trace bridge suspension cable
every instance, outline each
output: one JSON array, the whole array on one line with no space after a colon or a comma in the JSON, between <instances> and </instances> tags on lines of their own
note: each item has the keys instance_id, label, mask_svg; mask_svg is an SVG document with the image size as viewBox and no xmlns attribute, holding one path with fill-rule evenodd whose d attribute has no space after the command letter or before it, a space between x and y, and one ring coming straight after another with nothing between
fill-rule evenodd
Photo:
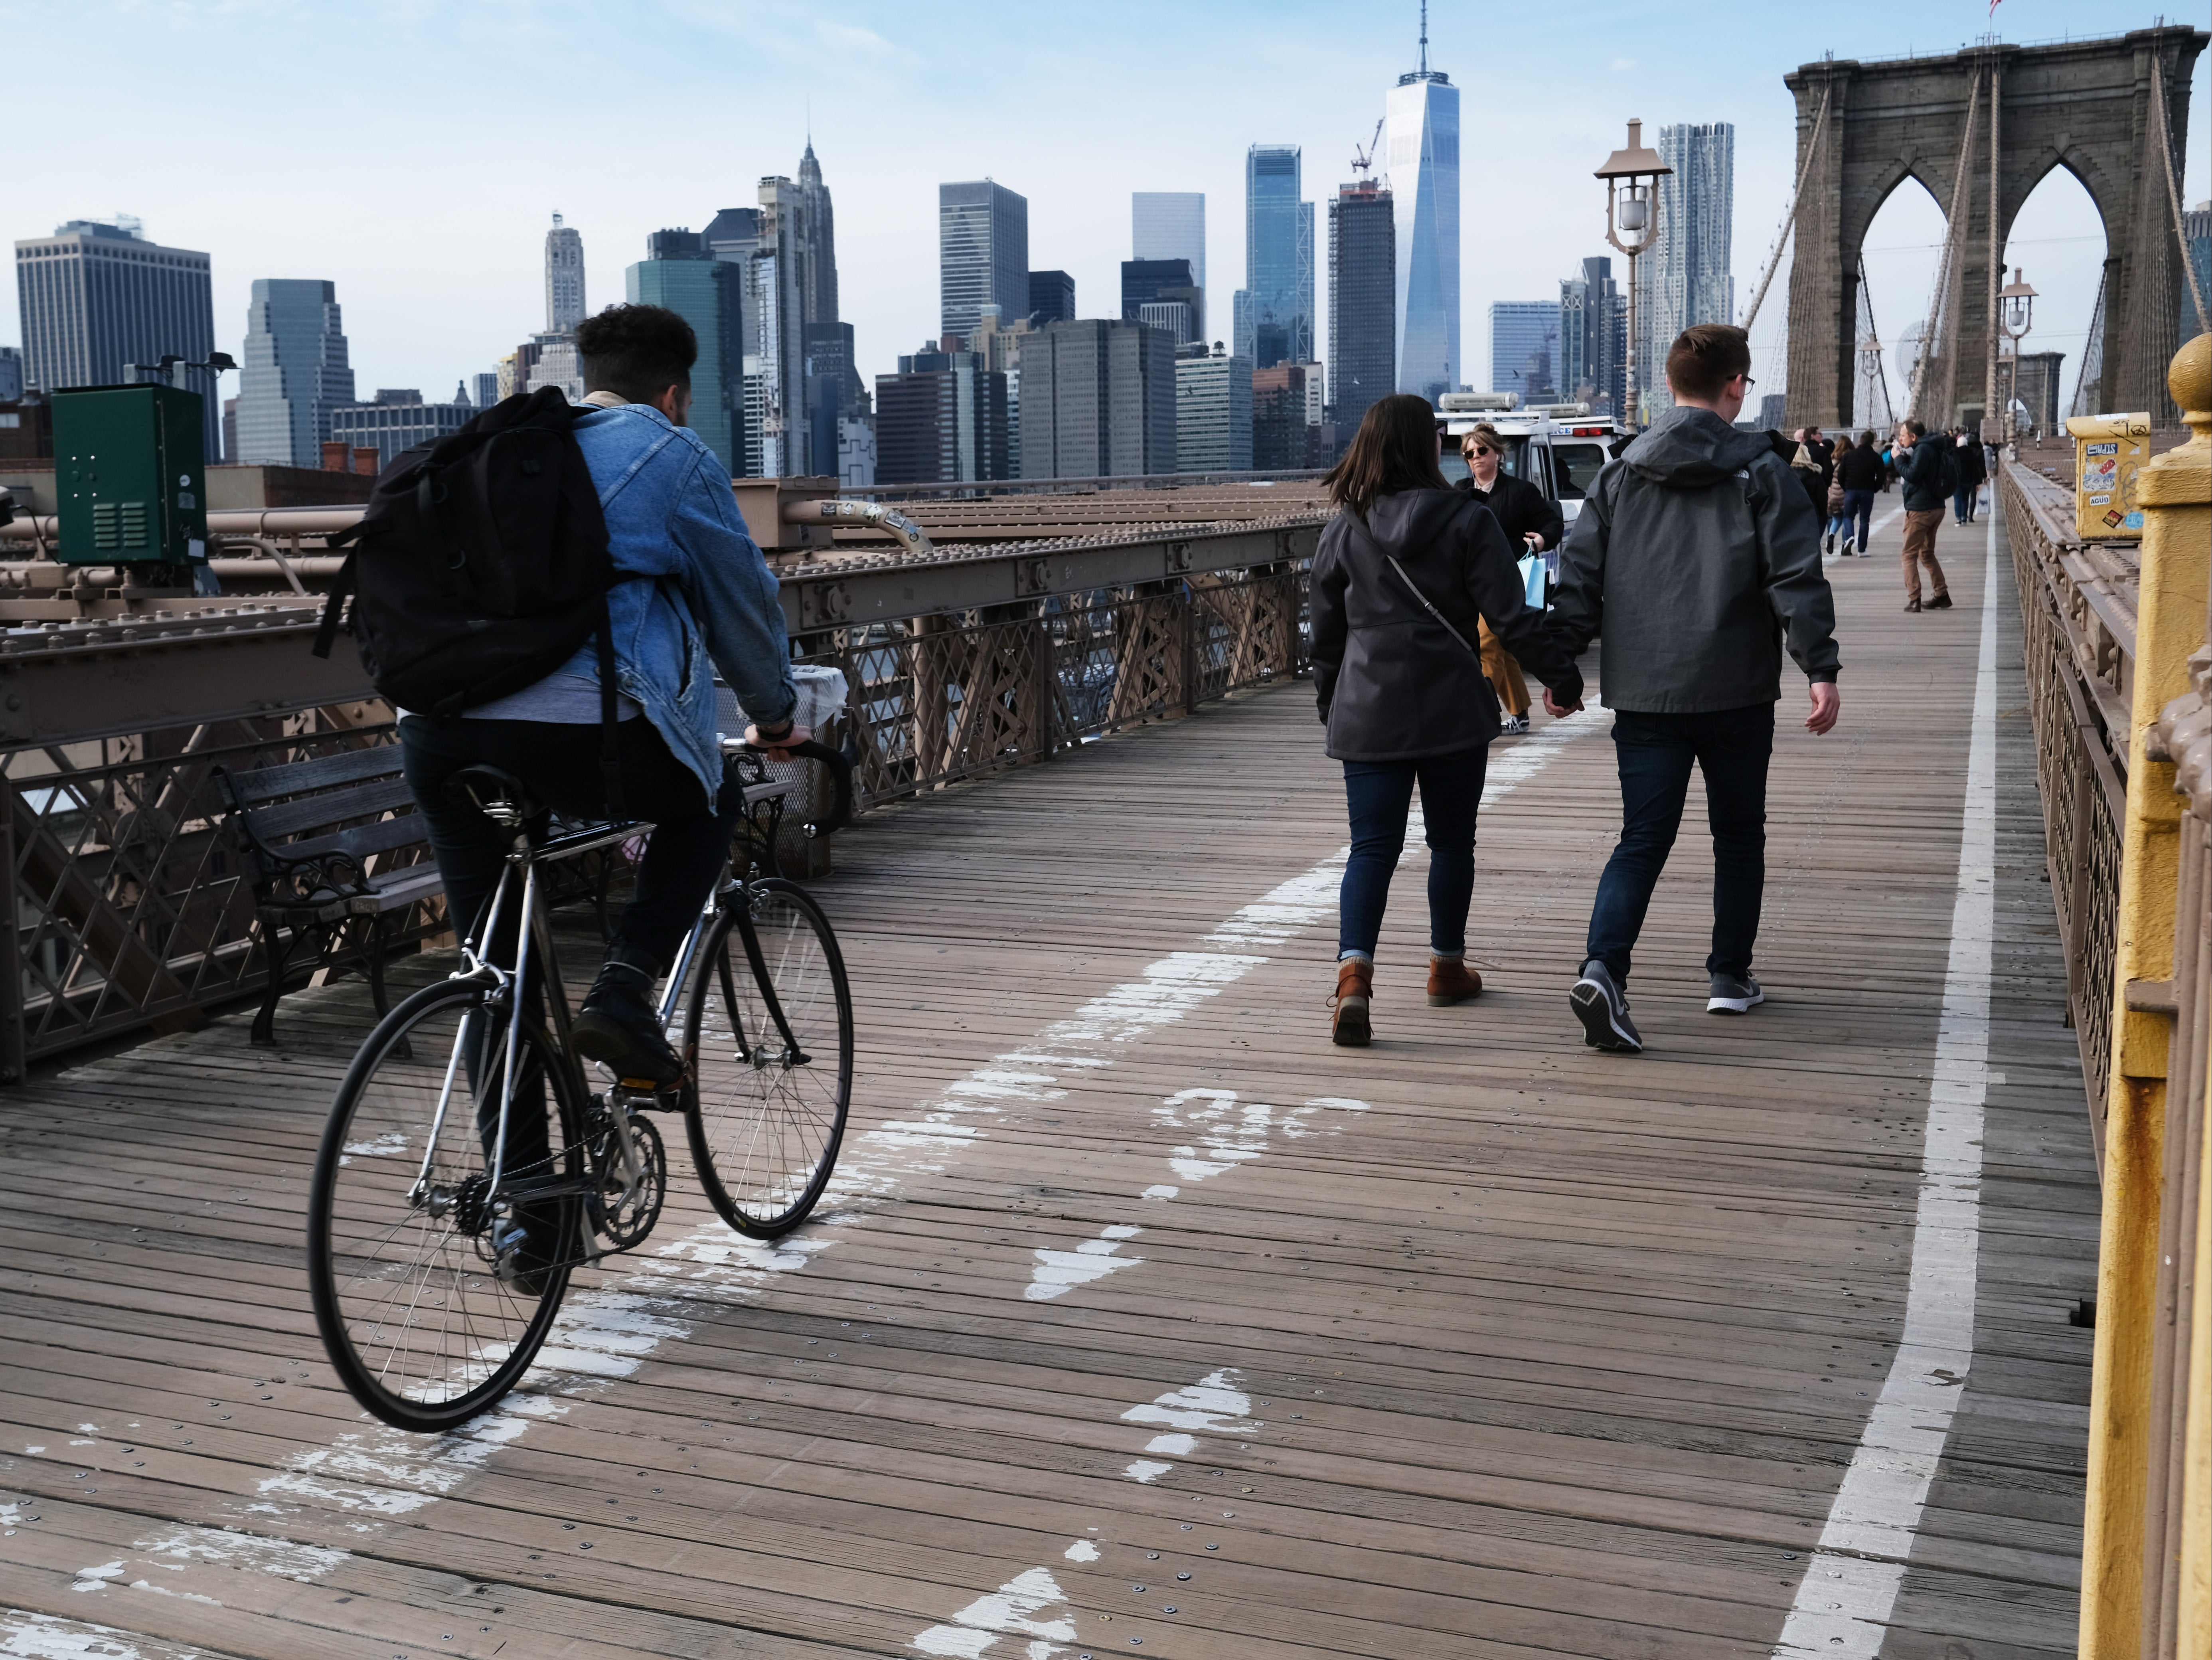
<instances>
[{"instance_id":1,"label":"bridge suspension cable","mask_svg":"<svg viewBox=\"0 0 2212 1660\"><path fill-rule=\"evenodd\" d=\"M1759 283L1741 325L1747 332L1759 313L1785 249L1789 246L1794 223L1809 174L1820 148L1832 98L1832 82L1825 88L1810 142L1786 211L1768 255Z\"/></svg>"},{"instance_id":2,"label":"bridge suspension cable","mask_svg":"<svg viewBox=\"0 0 2212 1660\"><path fill-rule=\"evenodd\" d=\"M1945 329L1955 330L1958 294L1963 274L1966 211L1970 179L1968 168L1980 110L1982 80L1978 71L1973 82L1954 179L1954 188L1947 212L1947 225L1925 325L1922 331L1905 414L1906 419L1918 418L1923 407L1947 407L1952 401L1951 355L1946 353ZM1943 397L1929 398L1931 370L1942 364Z\"/></svg>"},{"instance_id":3,"label":"bridge suspension cable","mask_svg":"<svg viewBox=\"0 0 2212 1660\"><path fill-rule=\"evenodd\" d=\"M2153 120L2173 230L2180 247L2182 265L2201 331L2212 332L2212 314L2208 314L2206 300L2200 286L2182 213L2173 165L2173 148L2170 137L2163 88L2160 54L2154 51L2151 56L2151 103Z\"/></svg>"}]
</instances>

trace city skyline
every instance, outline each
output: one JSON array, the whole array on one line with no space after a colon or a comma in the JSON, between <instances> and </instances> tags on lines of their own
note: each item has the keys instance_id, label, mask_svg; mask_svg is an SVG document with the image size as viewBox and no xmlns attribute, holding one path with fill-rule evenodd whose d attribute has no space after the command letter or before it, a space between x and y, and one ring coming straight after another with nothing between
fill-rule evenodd
<instances>
[{"instance_id":1,"label":"city skyline","mask_svg":"<svg viewBox=\"0 0 2212 1660\"><path fill-rule=\"evenodd\" d=\"M539 242L556 207L599 255L599 296L655 228L698 222L701 199L744 201L805 142L810 82L835 60L848 91L835 106L814 98L813 142L837 177L847 241L842 317L854 324L863 381L933 328L937 297L927 264L901 251L934 241L934 185L990 174L1031 200L1031 263L1073 274L1086 314L1109 314L1129 229L1116 205L1133 192L1184 188L1212 197L1206 249L1220 290L1243 279L1242 161L1253 142L1297 142L1306 150L1308 197L1324 201L1381 114L1383 92L1411 61L1416 7L1378 9L1349 33L1334 8L1230 4L1203 15L1079 8L1048 21L1003 6L964 8L976 72L1001 73L1005 97L987 114L945 88L915 84L904 64L927 44L892 7L851 7L835 23L738 9L720 21L654 4L617 41L558 4L510 27L487 13L431 3L390 25L407 70L367 95L340 87L341 107L390 110L389 168L439 170L479 129L455 48L499 53L526 77L587 49L611 99L674 112L665 126L583 144L541 184L506 179L498 192L432 193L401 238L362 235L356 216L313 207L328 192L313 157L246 153L246 137L223 132L203 149L160 143L151 108L117 107L94 132L70 136L68 166L33 169L13 192L12 238L43 237L65 220L136 210L156 240L210 252L219 349L239 352L250 283L258 277L325 278L339 283L362 383L447 386L528 333L544 315ZM1856 39L1817 16L1753 17L1716 42L1692 40L1629 8L1531 8L1517 29L1441 11L1431 21L1431 61L1451 68L1472 108L1510 86L1555 81L1559 31L1569 23L1603 43L1558 108L1510 123L1511 143L1470 135L1462 183L1462 310L1479 318L1491 301L1541 296L1603 246L1602 192L1588 176L1632 113L1656 125L1729 119L1738 129L1733 269L1741 306L1760 268L1790 191L1795 111L1779 76L1833 46L1838 56L1954 51L1988 26L1978 0ZM309 70L342 13L310 3L276 16L184 8L152 27L97 3L18 19L17 48L34 60L98 52L117 75L251 79ZM2077 354L2103 251L2094 208L2063 177L2032 198L2009 257L2039 289L2037 339ZM1877 225L1869 272L1887 332L1923 307L1941 218L1923 193L1905 186ZM1140 48L1148 20L1240 67L1196 108ZM1996 21L2006 40L2052 38L2081 24L2052 0L2006 0ZM2184 208L2207 196L2207 68L2193 80ZM707 94L734 53L762 64L758 94L732 110ZM909 111L896 155L869 146L860 117L874 100ZM1085 64L1080 77L1029 76L1040 50ZM1474 330L1455 378L1482 385L1489 373ZM1754 341L1763 355L1783 309L1770 299ZM0 305L0 343L21 342L20 321ZM1091 138L1103 120L1125 136L1109 147ZM2149 23L2148 13L2098 25L2112 32ZM1208 334L1226 337L1228 317L1216 306Z\"/></svg>"}]
</instances>

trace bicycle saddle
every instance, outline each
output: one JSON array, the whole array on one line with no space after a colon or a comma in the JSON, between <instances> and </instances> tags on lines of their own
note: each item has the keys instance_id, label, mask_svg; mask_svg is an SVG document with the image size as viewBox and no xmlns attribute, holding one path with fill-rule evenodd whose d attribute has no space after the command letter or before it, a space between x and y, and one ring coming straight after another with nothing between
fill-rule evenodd
<instances>
[{"instance_id":1,"label":"bicycle saddle","mask_svg":"<svg viewBox=\"0 0 2212 1660\"><path fill-rule=\"evenodd\" d=\"M457 805L470 806L502 823L523 823L540 817L546 810L520 778L505 770L480 763L460 769L448 775L443 790L448 800Z\"/></svg>"}]
</instances>

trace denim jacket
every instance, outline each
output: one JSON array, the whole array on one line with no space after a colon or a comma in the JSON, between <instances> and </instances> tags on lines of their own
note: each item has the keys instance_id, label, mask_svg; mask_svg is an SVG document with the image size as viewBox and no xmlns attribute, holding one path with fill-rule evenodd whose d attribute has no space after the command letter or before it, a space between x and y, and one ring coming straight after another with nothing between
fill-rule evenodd
<instances>
[{"instance_id":1,"label":"denim jacket","mask_svg":"<svg viewBox=\"0 0 2212 1660\"><path fill-rule=\"evenodd\" d=\"M600 497L617 572L653 580L618 580L610 593L619 690L636 700L672 752L698 775L712 803L721 778L713 669L717 669L755 720L774 726L791 715L797 701L777 581L742 521L725 470L704 441L648 405L635 403L581 413L574 429ZM587 642L562 671L597 683L596 642Z\"/></svg>"}]
</instances>

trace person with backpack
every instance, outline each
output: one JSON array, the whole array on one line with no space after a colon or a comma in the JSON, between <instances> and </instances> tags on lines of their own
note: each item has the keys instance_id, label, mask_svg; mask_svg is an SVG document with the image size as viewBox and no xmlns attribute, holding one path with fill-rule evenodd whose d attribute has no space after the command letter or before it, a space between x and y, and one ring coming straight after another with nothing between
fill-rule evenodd
<instances>
[{"instance_id":1,"label":"person with backpack","mask_svg":"<svg viewBox=\"0 0 2212 1660\"><path fill-rule=\"evenodd\" d=\"M1674 404L1596 478L1562 552L1563 577L1549 625L1563 652L1575 657L1604 635L1603 701L1611 708L1624 815L1620 840L1597 885L1582 967L1569 1000L1591 1047L1630 1054L1644 1048L1626 996L1632 951L1681 821L1692 764L1702 772L1716 862L1707 1012L1742 1014L1765 999L1751 970L1763 895L1766 786L1784 645L1811 684L1807 729L1819 736L1834 728L1839 712L1833 597L1822 570L1819 517L1768 435L1734 428L1750 384L1747 336L1742 328L1711 323L1687 329L1670 347L1664 370ZM1547 708L1557 716L1579 706L1547 694Z\"/></svg>"},{"instance_id":2,"label":"person with backpack","mask_svg":"<svg viewBox=\"0 0 2212 1660\"><path fill-rule=\"evenodd\" d=\"M1908 418L1898 426L1894 444L1895 464L1902 485L1906 527L1902 549L1903 570L1908 598L1904 610L1911 613L1952 607L1943 572L1934 554L1937 529L1955 486L1951 446L1942 441L1927 442L1925 424ZM1921 595L1921 570L1924 566L1933 591L1924 607Z\"/></svg>"},{"instance_id":3,"label":"person with backpack","mask_svg":"<svg viewBox=\"0 0 2212 1660\"><path fill-rule=\"evenodd\" d=\"M1528 672L1568 702L1579 703L1583 680L1573 659L1546 635L1542 610L1528 606L1517 555L1489 507L1447 484L1438 466L1443 438L1429 402L1413 394L1389 394L1371 405L1325 487L1340 510L1322 532L1310 576L1311 660L1328 756L1342 763L1352 841L1340 885L1340 946L1331 1039L1340 1046L1365 1046L1370 1040L1374 961L1390 883L1401 851L1417 784L1429 849L1430 1006L1453 1006L1480 993L1481 977L1465 965L1466 926L1474 890L1474 841L1490 744L1500 733L1499 707L1474 641L1484 622Z\"/></svg>"},{"instance_id":4,"label":"person with backpack","mask_svg":"<svg viewBox=\"0 0 2212 1660\"><path fill-rule=\"evenodd\" d=\"M577 1050L629 1077L672 1085L684 1071L656 1017L652 994L724 869L743 800L719 748L714 671L719 669L755 723L746 735L776 757L809 736L792 721L798 702L777 581L737 510L726 469L686 423L697 343L690 323L665 307L625 304L585 319L575 331L587 397L574 409L551 388L496 404L428 453L401 457L378 483L379 498L443 490L451 539L422 566L434 573L450 551L465 561L480 604L499 589L527 594L546 578L563 534L597 548L598 592L579 592L586 633L552 640L534 662L518 653L499 684L467 685L401 710L405 775L428 827L455 930L465 936L498 882L507 838L480 811L447 797L447 779L465 766L485 763L514 774L552 812L586 821L622 814L654 825L601 968L571 1029ZM379 501L364 518L356 615L365 660L380 649L388 662L401 643L374 626L393 599L374 581L405 581L404 534L375 534ZM532 619L495 616L477 633L476 659L487 663Z\"/></svg>"}]
</instances>

